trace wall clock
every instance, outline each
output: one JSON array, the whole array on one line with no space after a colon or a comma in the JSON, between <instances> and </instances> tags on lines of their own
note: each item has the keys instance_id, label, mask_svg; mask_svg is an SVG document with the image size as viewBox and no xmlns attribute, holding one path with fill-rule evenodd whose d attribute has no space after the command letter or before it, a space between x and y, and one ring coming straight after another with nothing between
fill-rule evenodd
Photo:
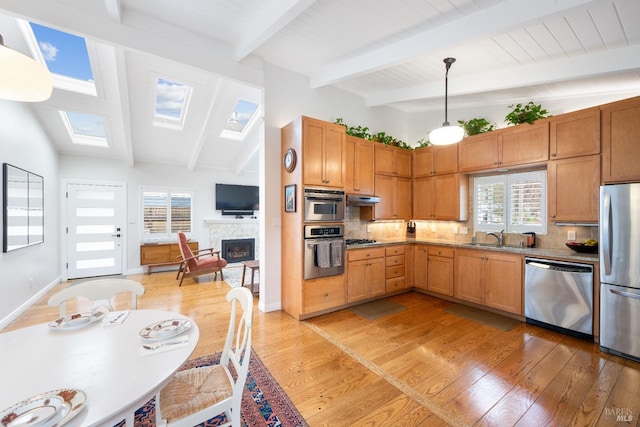
<instances>
[{"instance_id":1,"label":"wall clock","mask_svg":"<svg viewBox=\"0 0 640 427\"><path fill-rule=\"evenodd\" d=\"M283 165L286 171L290 173L294 170L296 166L297 158L296 152L293 148L289 148L286 152L284 156L283 163Z\"/></svg>"}]
</instances>

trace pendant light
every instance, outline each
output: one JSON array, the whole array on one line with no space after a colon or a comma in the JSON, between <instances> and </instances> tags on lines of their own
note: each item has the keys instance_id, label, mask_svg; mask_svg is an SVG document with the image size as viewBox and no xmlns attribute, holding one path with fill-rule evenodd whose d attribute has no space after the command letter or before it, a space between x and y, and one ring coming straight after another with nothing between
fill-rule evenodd
<instances>
[{"instance_id":1,"label":"pendant light","mask_svg":"<svg viewBox=\"0 0 640 427\"><path fill-rule=\"evenodd\" d=\"M49 71L46 67L30 57L5 46L1 34L0 36L0 99L4 99L17 101L34 102L44 101L50 98L53 88L53 80Z\"/></svg>"},{"instance_id":2,"label":"pendant light","mask_svg":"<svg viewBox=\"0 0 640 427\"><path fill-rule=\"evenodd\" d=\"M446 66L445 81L445 120L442 127L435 129L429 133L429 141L434 145L447 145L459 142L464 137L464 129L459 126L451 126L448 121L447 113L448 101L448 72L451 65L457 60L454 58L444 58L444 62Z\"/></svg>"}]
</instances>

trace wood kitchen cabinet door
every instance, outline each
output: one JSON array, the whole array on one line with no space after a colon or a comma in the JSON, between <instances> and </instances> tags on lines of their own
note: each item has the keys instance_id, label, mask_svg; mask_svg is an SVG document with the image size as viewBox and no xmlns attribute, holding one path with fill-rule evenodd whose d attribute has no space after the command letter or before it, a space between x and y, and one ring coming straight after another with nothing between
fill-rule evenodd
<instances>
[{"instance_id":1,"label":"wood kitchen cabinet door","mask_svg":"<svg viewBox=\"0 0 640 427\"><path fill-rule=\"evenodd\" d=\"M345 190L347 194L374 195L374 142L360 138L346 135L346 156L345 179Z\"/></svg>"},{"instance_id":2,"label":"wood kitchen cabinet door","mask_svg":"<svg viewBox=\"0 0 640 427\"><path fill-rule=\"evenodd\" d=\"M484 251L474 250L466 250L456 250L455 259L454 297L479 304L484 304L484 275L485 255Z\"/></svg>"},{"instance_id":3,"label":"wood kitchen cabinet door","mask_svg":"<svg viewBox=\"0 0 640 427\"><path fill-rule=\"evenodd\" d=\"M345 132L343 126L303 116L303 154L303 180L305 185L344 187L345 147Z\"/></svg>"},{"instance_id":4,"label":"wood kitchen cabinet door","mask_svg":"<svg viewBox=\"0 0 640 427\"><path fill-rule=\"evenodd\" d=\"M416 245L415 249L414 258L414 286L417 288L427 290L428 288L428 276L427 278L428 268L427 264L428 262L428 245Z\"/></svg>"},{"instance_id":5,"label":"wood kitchen cabinet door","mask_svg":"<svg viewBox=\"0 0 640 427\"><path fill-rule=\"evenodd\" d=\"M599 214L600 155L592 155L549 161L548 166L548 215L550 221L598 222Z\"/></svg>"},{"instance_id":6,"label":"wood kitchen cabinet door","mask_svg":"<svg viewBox=\"0 0 640 427\"><path fill-rule=\"evenodd\" d=\"M526 164L546 162L549 158L549 123L545 120L539 120L530 125L528 124L522 124L500 130L498 139L500 143L501 152L498 167L526 165Z\"/></svg>"},{"instance_id":7,"label":"wood kitchen cabinet door","mask_svg":"<svg viewBox=\"0 0 640 427\"><path fill-rule=\"evenodd\" d=\"M381 143L374 143L375 151L375 173L401 177L411 178L412 154L412 150L405 149Z\"/></svg>"},{"instance_id":8,"label":"wood kitchen cabinet door","mask_svg":"<svg viewBox=\"0 0 640 427\"><path fill-rule=\"evenodd\" d=\"M605 105L601 107L602 121L602 183L628 182L640 182L640 97L634 98Z\"/></svg>"},{"instance_id":9,"label":"wood kitchen cabinet door","mask_svg":"<svg viewBox=\"0 0 640 427\"><path fill-rule=\"evenodd\" d=\"M427 269L428 273L428 290L439 293L444 295L453 296L454 292L454 261L453 257L454 251L452 248L438 247L429 247L428 252L428 265Z\"/></svg>"},{"instance_id":10,"label":"wood kitchen cabinet door","mask_svg":"<svg viewBox=\"0 0 640 427\"><path fill-rule=\"evenodd\" d=\"M522 294L523 274L523 259L520 255L501 253L493 253L487 257L485 268L485 291L484 302L487 306L518 315L523 315L523 298Z\"/></svg>"},{"instance_id":11,"label":"wood kitchen cabinet door","mask_svg":"<svg viewBox=\"0 0 640 427\"><path fill-rule=\"evenodd\" d=\"M550 128L549 153L550 160L557 160L567 158L590 155L599 154L601 150L600 113L600 108L590 108L592 109L583 110L556 116L549 119Z\"/></svg>"},{"instance_id":12,"label":"wood kitchen cabinet door","mask_svg":"<svg viewBox=\"0 0 640 427\"><path fill-rule=\"evenodd\" d=\"M373 208L374 216L372 219L410 219L412 215L412 204L411 179L380 174L375 174L375 189L376 195L380 197L381 201L375 204Z\"/></svg>"},{"instance_id":13,"label":"wood kitchen cabinet door","mask_svg":"<svg viewBox=\"0 0 640 427\"><path fill-rule=\"evenodd\" d=\"M445 146L432 146L420 148L414 150L413 165L413 174L414 178L419 177L454 173L458 171L458 148L457 144Z\"/></svg>"},{"instance_id":14,"label":"wood kitchen cabinet door","mask_svg":"<svg viewBox=\"0 0 640 427\"><path fill-rule=\"evenodd\" d=\"M465 138L458 144L459 172L467 172L491 169L498 166L499 156L499 152L498 131L493 131Z\"/></svg>"}]
</instances>

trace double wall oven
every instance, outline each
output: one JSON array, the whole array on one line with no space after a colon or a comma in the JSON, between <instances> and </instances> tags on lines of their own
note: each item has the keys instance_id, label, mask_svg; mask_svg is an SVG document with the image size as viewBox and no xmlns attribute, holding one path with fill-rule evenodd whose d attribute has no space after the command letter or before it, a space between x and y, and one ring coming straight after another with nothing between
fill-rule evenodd
<instances>
[{"instance_id":1,"label":"double wall oven","mask_svg":"<svg viewBox=\"0 0 640 427\"><path fill-rule=\"evenodd\" d=\"M345 207L345 194L343 190L314 188L304 188L304 199L304 279L310 279L340 275L344 273L345 244L344 233Z\"/></svg>"}]
</instances>

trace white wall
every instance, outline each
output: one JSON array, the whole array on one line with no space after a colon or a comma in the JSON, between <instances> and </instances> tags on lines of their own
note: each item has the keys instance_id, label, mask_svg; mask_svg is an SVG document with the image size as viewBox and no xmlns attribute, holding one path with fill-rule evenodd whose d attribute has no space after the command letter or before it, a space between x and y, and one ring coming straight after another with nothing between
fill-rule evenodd
<instances>
[{"instance_id":1,"label":"white wall","mask_svg":"<svg viewBox=\"0 0 640 427\"><path fill-rule=\"evenodd\" d=\"M58 162L57 155L44 132L25 103L0 100L0 157L2 161L42 176L44 180L44 243L0 254L0 328L5 326L18 315L22 308L32 303L47 286L59 282L59 221Z\"/></svg>"},{"instance_id":2,"label":"white wall","mask_svg":"<svg viewBox=\"0 0 640 427\"><path fill-rule=\"evenodd\" d=\"M91 181L125 183L127 187L127 226L124 238L126 242L126 263L127 273L132 274L140 272L139 253L142 232L141 225L141 208L140 190L141 186L153 186L191 189L195 190L194 219L194 233L193 238L199 242L201 248L210 247L208 226L204 223L205 219L221 218L220 212L215 210L215 182L249 185L258 185L259 177L257 173L248 173L237 175L225 170L196 169L190 173L185 167L146 163L138 163L133 168L128 166L122 161L74 156L60 155L60 180Z\"/></svg>"}]
</instances>

